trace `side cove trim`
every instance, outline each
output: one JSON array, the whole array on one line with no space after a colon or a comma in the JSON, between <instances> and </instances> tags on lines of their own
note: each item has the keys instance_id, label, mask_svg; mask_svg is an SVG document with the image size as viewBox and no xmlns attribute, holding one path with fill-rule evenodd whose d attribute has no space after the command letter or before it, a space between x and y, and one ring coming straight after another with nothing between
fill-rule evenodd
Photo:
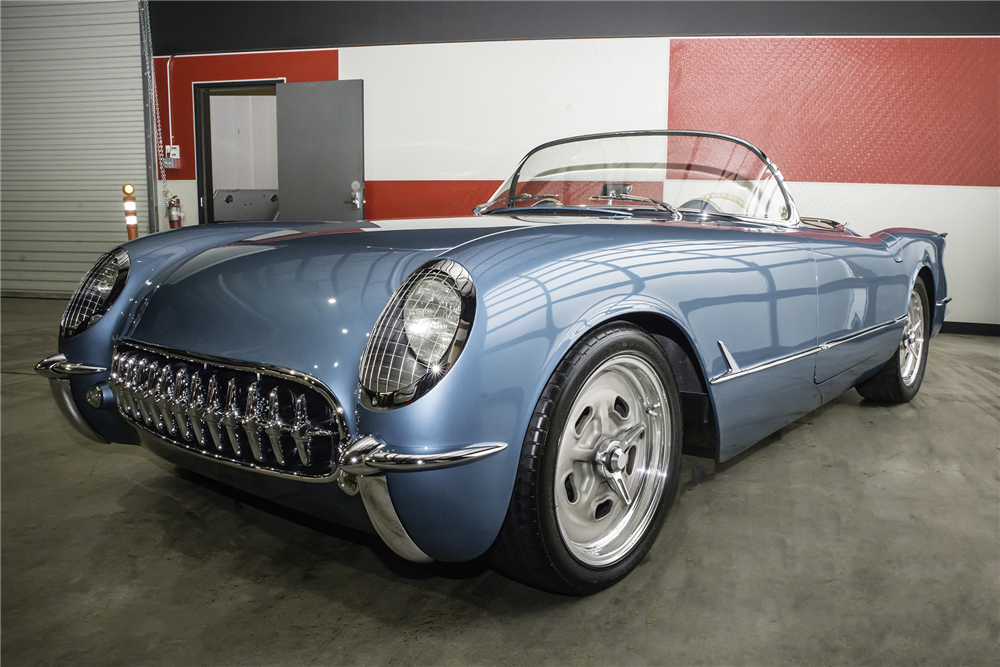
<instances>
[{"instance_id":1,"label":"side cove trim","mask_svg":"<svg viewBox=\"0 0 1000 667\"><path fill-rule=\"evenodd\" d=\"M766 370L815 354L825 351L842 344L873 334L902 323L906 318L905 314L894 319L845 337L832 340L807 350L742 369L735 365L735 361L730 362L732 358L723 342L718 340L718 344L723 352L730 370L711 379L710 384L715 385Z\"/></svg>"}]
</instances>

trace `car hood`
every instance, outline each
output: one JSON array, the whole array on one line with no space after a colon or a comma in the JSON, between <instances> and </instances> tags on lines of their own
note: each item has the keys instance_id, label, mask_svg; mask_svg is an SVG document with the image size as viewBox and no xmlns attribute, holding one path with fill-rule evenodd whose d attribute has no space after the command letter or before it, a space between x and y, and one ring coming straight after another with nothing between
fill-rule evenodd
<instances>
[{"instance_id":1,"label":"car hood","mask_svg":"<svg viewBox=\"0 0 1000 667\"><path fill-rule=\"evenodd\" d=\"M477 220L471 226L452 221L437 228L372 228L355 230L310 226L291 231L283 230L220 245L199 252L153 280L127 339L148 345L243 362L262 363L307 373L326 383L340 398L352 395L356 387L358 365L371 330L395 288L421 264L464 243L506 229L498 226L487 227Z\"/></svg>"}]
</instances>

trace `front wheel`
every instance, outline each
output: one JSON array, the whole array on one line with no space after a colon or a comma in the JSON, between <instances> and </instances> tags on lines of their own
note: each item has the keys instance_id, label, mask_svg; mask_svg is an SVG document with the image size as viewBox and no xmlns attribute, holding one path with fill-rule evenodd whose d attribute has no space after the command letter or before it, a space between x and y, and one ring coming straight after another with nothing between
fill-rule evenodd
<instances>
[{"instance_id":1,"label":"front wheel","mask_svg":"<svg viewBox=\"0 0 1000 667\"><path fill-rule=\"evenodd\" d=\"M615 323L596 329L577 343L557 366L536 406L523 446L510 507L493 552L494 563L511 577L550 591L580 595L596 592L618 581L634 569L652 546L676 493L681 446L681 414L678 391L669 365L659 345L642 330L630 324Z\"/></svg>"},{"instance_id":2,"label":"front wheel","mask_svg":"<svg viewBox=\"0 0 1000 667\"><path fill-rule=\"evenodd\" d=\"M864 398L886 403L902 403L910 401L917 393L922 382L927 362L927 352L930 329L929 300L923 280L917 277L909 299L902 338L895 355L876 375L855 387Z\"/></svg>"}]
</instances>

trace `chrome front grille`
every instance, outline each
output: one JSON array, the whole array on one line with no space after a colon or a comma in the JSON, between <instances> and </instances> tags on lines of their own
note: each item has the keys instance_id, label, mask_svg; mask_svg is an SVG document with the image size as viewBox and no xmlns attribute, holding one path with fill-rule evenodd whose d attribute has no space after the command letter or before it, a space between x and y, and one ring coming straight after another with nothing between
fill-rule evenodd
<instances>
[{"instance_id":1,"label":"chrome front grille","mask_svg":"<svg viewBox=\"0 0 1000 667\"><path fill-rule=\"evenodd\" d=\"M306 375L266 366L250 366L208 357L203 357L124 342L115 347L109 383L121 414L131 423L183 447L234 463L278 473L302 477L326 477L333 473L348 438L342 411L336 399L321 383Z\"/></svg>"}]
</instances>

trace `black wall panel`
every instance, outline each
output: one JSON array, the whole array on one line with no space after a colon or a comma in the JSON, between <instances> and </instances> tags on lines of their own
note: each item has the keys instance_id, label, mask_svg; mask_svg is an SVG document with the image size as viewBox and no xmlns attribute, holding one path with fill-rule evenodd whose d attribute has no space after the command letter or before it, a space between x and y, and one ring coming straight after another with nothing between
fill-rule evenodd
<instances>
[{"instance_id":1,"label":"black wall panel","mask_svg":"<svg viewBox=\"0 0 1000 667\"><path fill-rule=\"evenodd\" d=\"M155 55L394 44L540 39L664 36L743 35L1000 35L1000 2L955 1L927 2L755 2L751 1L685 2L391 2L271 2L190 2L171 0L154 0L150 3L153 44Z\"/></svg>"}]
</instances>

